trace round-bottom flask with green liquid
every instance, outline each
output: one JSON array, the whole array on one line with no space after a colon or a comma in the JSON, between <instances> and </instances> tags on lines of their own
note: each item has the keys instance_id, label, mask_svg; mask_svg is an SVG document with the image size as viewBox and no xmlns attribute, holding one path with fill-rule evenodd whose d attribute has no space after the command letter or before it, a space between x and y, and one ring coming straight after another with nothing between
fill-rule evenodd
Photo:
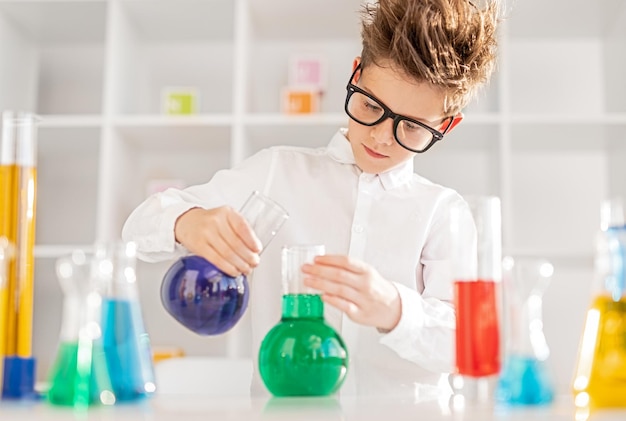
<instances>
[{"instance_id":1,"label":"round-bottom flask with green liquid","mask_svg":"<svg viewBox=\"0 0 626 421\"><path fill-rule=\"evenodd\" d=\"M339 390L346 376L348 367L348 353L342 338L324 319L324 305L319 294L306 290L302 284L300 268L303 263L313 260L314 256L325 253L323 246L295 246L284 248L282 265L283 285L285 292L282 299L282 318L267 334L262 342L258 357L260 375L267 389L275 396L328 396Z\"/></svg>"},{"instance_id":2,"label":"round-bottom flask with green liquid","mask_svg":"<svg viewBox=\"0 0 626 421\"><path fill-rule=\"evenodd\" d=\"M324 305L319 294L285 294L283 298L283 312L281 321L268 332L261 345L259 356L259 370L266 387L274 396L324 396L332 394L338 390L346 376L348 356L344 342L337 332L324 321L323 312Z\"/></svg>"}]
</instances>

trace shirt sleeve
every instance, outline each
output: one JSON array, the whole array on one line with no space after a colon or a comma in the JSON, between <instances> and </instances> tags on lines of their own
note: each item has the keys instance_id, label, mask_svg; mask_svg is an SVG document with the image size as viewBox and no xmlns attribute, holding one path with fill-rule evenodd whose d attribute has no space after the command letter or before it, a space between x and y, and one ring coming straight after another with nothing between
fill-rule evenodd
<instances>
[{"instance_id":1,"label":"shirt sleeve","mask_svg":"<svg viewBox=\"0 0 626 421\"><path fill-rule=\"evenodd\" d=\"M447 200L440 206L431 228L429 237L422 251L421 263L423 268L424 289L422 293L399 283L394 283L399 293L402 307L402 313L398 325L391 331L382 335L379 341L395 351L400 357L414 362L426 369L436 372L450 373L455 367L455 341L456 317L454 303L452 263L452 247L449 215L451 206L461 206L461 223L474 224L469 208L460 196L454 195L453 201Z\"/></svg>"},{"instance_id":2,"label":"shirt sleeve","mask_svg":"<svg viewBox=\"0 0 626 421\"><path fill-rule=\"evenodd\" d=\"M268 172L271 167L272 153L270 149L259 152L232 169L219 170L210 181L204 184L197 185L181 190L171 188L150 196L133 210L125 222L122 231L122 240L127 241L134 241L137 245L139 259L149 262L157 262L182 256L187 254L187 250L175 240L174 227L179 216L191 209L197 207L208 209L229 204L238 210L250 193L255 190L263 190L268 177Z\"/></svg>"}]
</instances>

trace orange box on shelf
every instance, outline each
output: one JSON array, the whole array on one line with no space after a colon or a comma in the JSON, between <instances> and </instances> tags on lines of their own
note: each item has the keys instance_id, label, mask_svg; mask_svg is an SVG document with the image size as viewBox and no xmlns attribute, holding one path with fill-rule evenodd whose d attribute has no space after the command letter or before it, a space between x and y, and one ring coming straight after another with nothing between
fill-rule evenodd
<instances>
[{"instance_id":1,"label":"orange box on shelf","mask_svg":"<svg viewBox=\"0 0 626 421\"><path fill-rule=\"evenodd\" d=\"M311 114L319 112L319 100L320 94L318 90L307 88L303 89L288 87L283 89L282 102L282 109L285 114Z\"/></svg>"}]
</instances>

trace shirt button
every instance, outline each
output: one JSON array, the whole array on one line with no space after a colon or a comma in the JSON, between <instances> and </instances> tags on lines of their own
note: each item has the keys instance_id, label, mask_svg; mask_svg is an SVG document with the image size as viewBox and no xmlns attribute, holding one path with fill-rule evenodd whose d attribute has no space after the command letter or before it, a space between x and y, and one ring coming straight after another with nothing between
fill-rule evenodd
<instances>
[{"instance_id":1,"label":"shirt button","mask_svg":"<svg viewBox=\"0 0 626 421\"><path fill-rule=\"evenodd\" d=\"M353 228L356 233L362 233L364 231L364 227L361 225L355 225L354 228Z\"/></svg>"}]
</instances>

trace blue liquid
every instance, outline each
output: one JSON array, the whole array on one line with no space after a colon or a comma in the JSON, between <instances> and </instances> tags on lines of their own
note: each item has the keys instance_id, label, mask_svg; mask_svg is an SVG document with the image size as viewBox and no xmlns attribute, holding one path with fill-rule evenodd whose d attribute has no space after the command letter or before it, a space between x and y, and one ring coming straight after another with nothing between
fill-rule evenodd
<instances>
[{"instance_id":1,"label":"blue liquid","mask_svg":"<svg viewBox=\"0 0 626 421\"><path fill-rule=\"evenodd\" d=\"M181 258L171 266L164 277L161 288L161 299L166 310L181 324L197 334L204 335L216 335L224 333L232 328L239 320L247 308L249 292L246 276L232 277L225 274L204 258L192 255Z\"/></svg>"},{"instance_id":2,"label":"blue liquid","mask_svg":"<svg viewBox=\"0 0 626 421\"><path fill-rule=\"evenodd\" d=\"M112 387L118 402L131 401L143 398L150 394L154 389L154 375L149 338L143 326L143 321L138 301L116 299L104 299L102 307L103 346Z\"/></svg>"},{"instance_id":3,"label":"blue liquid","mask_svg":"<svg viewBox=\"0 0 626 421\"><path fill-rule=\"evenodd\" d=\"M552 383L544 362L532 357L511 355L507 357L506 361L500 376L496 394L497 402L513 405L534 405L547 404L553 401L554 397L554 391Z\"/></svg>"}]
</instances>

